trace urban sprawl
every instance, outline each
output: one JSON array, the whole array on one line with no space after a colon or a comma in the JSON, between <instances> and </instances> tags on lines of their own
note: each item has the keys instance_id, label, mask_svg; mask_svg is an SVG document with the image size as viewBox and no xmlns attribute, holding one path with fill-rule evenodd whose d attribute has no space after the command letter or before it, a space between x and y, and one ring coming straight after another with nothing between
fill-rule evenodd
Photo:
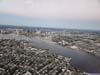
<instances>
[{"instance_id":1,"label":"urban sprawl","mask_svg":"<svg viewBox=\"0 0 100 75\"><path fill-rule=\"evenodd\" d=\"M30 42L27 40L23 39L19 40L15 38L11 38L5 37L4 39L4 35L9 35L13 34L17 36L23 35L24 36L30 38L34 37L39 39L48 41L57 44L66 48L67 47L77 51L80 50L90 54L99 58L100 58L100 34L96 32L85 31L81 31L77 30L76 31L66 30L57 30L39 29L40 28L34 29L23 29L13 28L15 29L9 28L3 28L5 29L0 29L0 75L87 75L86 73L81 71L77 68L74 67L70 62L71 62L71 58L66 57L59 55L55 53L51 53L50 54L49 49L43 49L34 47L29 44Z\"/></svg>"}]
</instances>

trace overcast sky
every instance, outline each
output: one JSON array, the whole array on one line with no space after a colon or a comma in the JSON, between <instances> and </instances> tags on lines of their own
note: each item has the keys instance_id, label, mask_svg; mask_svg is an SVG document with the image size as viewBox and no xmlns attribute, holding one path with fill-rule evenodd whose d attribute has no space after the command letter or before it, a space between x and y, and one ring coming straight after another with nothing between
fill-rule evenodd
<instances>
[{"instance_id":1,"label":"overcast sky","mask_svg":"<svg viewBox=\"0 0 100 75\"><path fill-rule=\"evenodd\" d=\"M83 30L85 28L94 29L92 28L96 29L100 29L100 0L0 0L0 24L21 24L19 25L23 24L27 25L29 24L34 26L36 25L41 26L39 25L45 24L42 26L47 26L49 27L50 25L56 27L56 25L60 27L64 27L68 28L70 24L70 27L73 28L73 24L76 28L78 27L82 28L83 26ZM21 19L23 18L20 18L20 16L25 18ZM73 23L69 23L69 21L71 22L72 20L72 22ZM10 21L14 20L13 21L13 22ZM82 25L85 24L84 26ZM61 25L63 26L60 26Z\"/></svg>"}]
</instances>

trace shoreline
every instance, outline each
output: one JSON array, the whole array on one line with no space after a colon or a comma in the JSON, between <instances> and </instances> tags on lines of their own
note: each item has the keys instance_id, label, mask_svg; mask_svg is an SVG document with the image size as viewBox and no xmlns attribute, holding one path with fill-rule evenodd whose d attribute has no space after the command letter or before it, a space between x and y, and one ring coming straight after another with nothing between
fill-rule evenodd
<instances>
[{"instance_id":1,"label":"shoreline","mask_svg":"<svg viewBox=\"0 0 100 75\"><path fill-rule=\"evenodd\" d=\"M76 52L73 50L73 51L68 50L68 51L64 51L65 50L65 48L60 48L61 46L59 46L59 47L57 46L58 48L55 47L56 45L50 43L48 44L48 41L44 41L40 39L38 40L34 39L33 42L34 43L33 46L37 46L38 47L44 48L47 49L49 48L52 49L53 46L54 49L52 51L54 50L60 53L62 56L63 54L67 54L65 55L67 57L66 55L68 54L68 56L70 56L70 54L65 52L69 52L70 51L70 52L73 52L73 53L70 53L73 54L73 53L78 53L78 52ZM81 53L81 54L78 55L76 54L75 55L71 55L71 56L76 56L76 57L73 57L73 59L72 60L75 60L76 63L76 65L77 63L80 63L81 60L77 60L80 59L84 57L84 54L85 54L83 51L84 54ZM92 61L93 60L94 61L94 60L97 60L98 61L94 56L92 60L89 60ZM45 45L47 46L47 45L49 45L50 47L45 47ZM89 57L88 58L92 57L91 55L88 55ZM78 59L76 59L77 57L78 56L81 55L80 57L78 57ZM61 49L64 49L64 50L61 51ZM37 46L37 45L41 45L41 46ZM64 53L63 54L61 54L64 51ZM93 67L95 67L95 63ZM12 35L10 35L10 38ZM15 36L15 38L18 38ZM29 40L32 41L32 39ZM58 48L60 48L58 51ZM88 62L83 60L85 62ZM46 44L45 42L47 42ZM50 46L50 44L52 45ZM57 50L55 50L56 48ZM43 45L44 42L44 45ZM94 63L94 62L91 62ZM59 51L60 50L60 52ZM81 57L81 56L83 56ZM96 63L98 63L96 62ZM87 65L87 64L85 63ZM24 39L25 39L25 38ZM54 45L54 46L53 45ZM43 47L42 46L43 46ZM74 52L73 51L74 51ZM61 53L60 52L61 52ZM81 55L82 54L82 55ZM86 54L87 55L87 54ZM98 71L99 71L99 70Z\"/></svg>"}]
</instances>

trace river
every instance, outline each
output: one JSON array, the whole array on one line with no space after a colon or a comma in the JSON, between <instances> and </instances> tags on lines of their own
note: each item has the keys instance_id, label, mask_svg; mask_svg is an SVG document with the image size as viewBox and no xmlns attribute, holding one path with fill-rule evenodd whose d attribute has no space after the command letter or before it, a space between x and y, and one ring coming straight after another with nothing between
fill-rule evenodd
<instances>
[{"instance_id":1,"label":"river","mask_svg":"<svg viewBox=\"0 0 100 75\"><path fill-rule=\"evenodd\" d=\"M4 38L9 39L7 38L13 39L14 38L19 40L20 38L21 40L24 39L30 41L30 44L35 47L45 49L49 49L51 53L52 52L59 54L63 56L72 58L72 60L71 61L73 66L80 69L82 71L89 73L99 73L98 75L100 75L100 63L100 59L95 57L95 56L92 55L82 51L71 50L73 49L63 47L58 45L57 44L46 41L36 38L30 38L23 36L17 36L13 34L9 35L0 35L0 38L6 39ZM93 74L95 75L97 74Z\"/></svg>"},{"instance_id":2,"label":"river","mask_svg":"<svg viewBox=\"0 0 100 75\"><path fill-rule=\"evenodd\" d=\"M31 45L38 48L50 49L51 52L54 52L58 54L62 55L66 57L71 57L72 58L72 62L73 66L78 68L83 71L90 73L100 73L100 59L99 59L92 55L82 51L71 50L73 49L63 47L53 43L50 43L46 41L40 40L42 39L33 38L31 42Z\"/></svg>"}]
</instances>

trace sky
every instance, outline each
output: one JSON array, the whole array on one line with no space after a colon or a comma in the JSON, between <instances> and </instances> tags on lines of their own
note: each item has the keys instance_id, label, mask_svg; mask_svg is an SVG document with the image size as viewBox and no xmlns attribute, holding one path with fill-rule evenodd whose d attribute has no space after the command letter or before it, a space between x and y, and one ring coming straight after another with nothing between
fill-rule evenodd
<instances>
[{"instance_id":1,"label":"sky","mask_svg":"<svg viewBox=\"0 0 100 75\"><path fill-rule=\"evenodd\" d=\"M100 30L100 0L0 0L0 24L11 25L33 26L48 27L65 28L85 29Z\"/></svg>"}]
</instances>

